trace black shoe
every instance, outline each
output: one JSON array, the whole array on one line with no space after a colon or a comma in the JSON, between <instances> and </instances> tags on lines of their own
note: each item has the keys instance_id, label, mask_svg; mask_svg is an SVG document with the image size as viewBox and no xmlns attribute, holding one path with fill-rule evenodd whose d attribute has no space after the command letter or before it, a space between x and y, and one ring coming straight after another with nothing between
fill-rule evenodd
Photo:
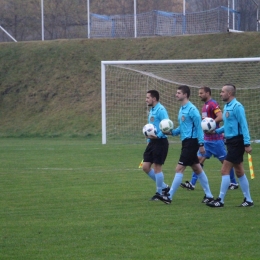
<instances>
[{"instance_id":1,"label":"black shoe","mask_svg":"<svg viewBox=\"0 0 260 260\"><path fill-rule=\"evenodd\" d=\"M228 188L229 190L233 190L238 189L239 185L236 183L230 183L229 187Z\"/></svg>"},{"instance_id":2,"label":"black shoe","mask_svg":"<svg viewBox=\"0 0 260 260\"><path fill-rule=\"evenodd\" d=\"M237 207L253 207L254 205L254 203L252 202L246 201L246 198L244 198L244 200L242 204Z\"/></svg>"},{"instance_id":3,"label":"black shoe","mask_svg":"<svg viewBox=\"0 0 260 260\"><path fill-rule=\"evenodd\" d=\"M158 200L157 195L161 195L160 194L156 192L156 194L149 200L152 201L158 201L159 199Z\"/></svg>"},{"instance_id":4,"label":"black shoe","mask_svg":"<svg viewBox=\"0 0 260 260\"><path fill-rule=\"evenodd\" d=\"M186 183L182 183L179 185L183 188L186 188L188 190L194 190L195 188L196 187L189 182L189 181L184 182Z\"/></svg>"},{"instance_id":5,"label":"black shoe","mask_svg":"<svg viewBox=\"0 0 260 260\"><path fill-rule=\"evenodd\" d=\"M170 188L167 184L167 187L163 189L162 190L162 195L167 196L169 195Z\"/></svg>"},{"instance_id":6,"label":"black shoe","mask_svg":"<svg viewBox=\"0 0 260 260\"><path fill-rule=\"evenodd\" d=\"M214 199L213 197L211 198L206 197L206 194L203 198L202 203L206 203L206 204L211 202L215 200Z\"/></svg>"},{"instance_id":7,"label":"black shoe","mask_svg":"<svg viewBox=\"0 0 260 260\"><path fill-rule=\"evenodd\" d=\"M171 200L168 196L164 196L159 194L154 195L160 200L166 204L171 204Z\"/></svg>"},{"instance_id":8,"label":"black shoe","mask_svg":"<svg viewBox=\"0 0 260 260\"><path fill-rule=\"evenodd\" d=\"M210 202L206 203L207 206L214 207L224 207L224 203L221 202L221 198L217 198L217 199Z\"/></svg>"}]
</instances>

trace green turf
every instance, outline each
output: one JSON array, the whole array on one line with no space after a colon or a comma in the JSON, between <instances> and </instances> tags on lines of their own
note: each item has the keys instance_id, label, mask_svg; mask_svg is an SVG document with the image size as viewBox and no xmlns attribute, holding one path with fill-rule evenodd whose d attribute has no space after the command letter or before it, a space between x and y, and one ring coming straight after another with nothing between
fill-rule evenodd
<instances>
[{"instance_id":1,"label":"green turf","mask_svg":"<svg viewBox=\"0 0 260 260\"><path fill-rule=\"evenodd\" d=\"M253 160L256 178L250 181L251 191L255 204L255 208L236 208L244 199L240 189L227 192L225 207L220 209L212 209L201 203L203 192L198 184L195 191L178 190L171 205L166 205L160 202L150 202L149 198L155 193L155 184L138 168L145 145L103 145L84 139L23 139L1 139L0 162L0 259L144 259L222 259L260 259L259 243L260 239L259 223L260 213L259 175L258 177L260 144L253 144ZM215 159L211 159L204 164L214 196L218 196L220 181L220 163ZM171 144L168 157L164 169L166 183L171 184L179 154L180 144ZM184 180L190 179L190 169L185 172ZM245 161L247 176L249 177L247 160Z\"/></svg>"}]
</instances>

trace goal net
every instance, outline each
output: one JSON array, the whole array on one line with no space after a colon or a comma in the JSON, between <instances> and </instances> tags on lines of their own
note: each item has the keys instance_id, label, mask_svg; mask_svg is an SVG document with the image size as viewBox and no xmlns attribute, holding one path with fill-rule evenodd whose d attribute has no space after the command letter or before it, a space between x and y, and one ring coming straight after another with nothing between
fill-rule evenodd
<instances>
[{"instance_id":1,"label":"goal net","mask_svg":"<svg viewBox=\"0 0 260 260\"><path fill-rule=\"evenodd\" d=\"M160 102L167 108L170 118L174 123L175 127L178 127L177 117L180 106L175 97L177 87L180 85L188 85L191 90L190 101L196 105L200 112L203 103L198 96L198 89L202 86L207 86L211 88L212 92L212 98L218 101L222 109L225 103L220 99L220 92L223 85L227 83L233 83L237 88L236 98L244 105L252 141L260 139L260 115L259 111L260 97L260 58L236 58L232 59L218 59L174 60L116 61L101 61L101 67L102 81L101 85L102 91L102 143L139 143L144 142L145 138L142 133L142 128L147 122L147 118L149 111L145 101L147 91L153 89L159 90L160 96ZM179 141L179 137L170 137L169 141Z\"/></svg>"}]
</instances>

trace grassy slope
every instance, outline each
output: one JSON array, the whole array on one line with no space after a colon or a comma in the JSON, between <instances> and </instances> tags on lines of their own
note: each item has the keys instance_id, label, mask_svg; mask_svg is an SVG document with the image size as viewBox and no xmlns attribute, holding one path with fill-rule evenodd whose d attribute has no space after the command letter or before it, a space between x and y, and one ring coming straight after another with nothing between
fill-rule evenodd
<instances>
[{"instance_id":1,"label":"grassy slope","mask_svg":"<svg viewBox=\"0 0 260 260\"><path fill-rule=\"evenodd\" d=\"M100 134L101 129L100 60L172 59L222 58L241 57L260 57L260 33L227 34L217 34L197 36L166 37L162 38L124 39L94 39L64 40L37 42L5 43L0 45L0 121L0 136L89 136Z\"/></svg>"}]
</instances>

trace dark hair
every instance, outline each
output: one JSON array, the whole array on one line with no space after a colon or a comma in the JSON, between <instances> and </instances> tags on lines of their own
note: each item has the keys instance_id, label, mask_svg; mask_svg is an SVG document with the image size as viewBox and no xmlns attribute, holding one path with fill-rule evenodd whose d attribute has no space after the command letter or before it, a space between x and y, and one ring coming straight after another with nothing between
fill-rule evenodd
<instances>
[{"instance_id":1,"label":"dark hair","mask_svg":"<svg viewBox=\"0 0 260 260\"><path fill-rule=\"evenodd\" d=\"M187 98L189 98L190 94L190 88L186 85L182 85L178 87L178 90L181 90L183 94L187 94Z\"/></svg>"},{"instance_id":2,"label":"dark hair","mask_svg":"<svg viewBox=\"0 0 260 260\"><path fill-rule=\"evenodd\" d=\"M210 88L206 86L203 86L199 88L202 89L205 91L205 92L210 94L211 96L211 89Z\"/></svg>"},{"instance_id":3,"label":"dark hair","mask_svg":"<svg viewBox=\"0 0 260 260\"><path fill-rule=\"evenodd\" d=\"M224 85L225 86L227 86L229 91L231 92L234 97L236 93L236 89L235 85L229 83Z\"/></svg>"},{"instance_id":4,"label":"dark hair","mask_svg":"<svg viewBox=\"0 0 260 260\"><path fill-rule=\"evenodd\" d=\"M146 92L149 93L150 93L151 97L155 98L153 97L155 97L158 102L159 100L159 92L156 90L150 90Z\"/></svg>"}]
</instances>

